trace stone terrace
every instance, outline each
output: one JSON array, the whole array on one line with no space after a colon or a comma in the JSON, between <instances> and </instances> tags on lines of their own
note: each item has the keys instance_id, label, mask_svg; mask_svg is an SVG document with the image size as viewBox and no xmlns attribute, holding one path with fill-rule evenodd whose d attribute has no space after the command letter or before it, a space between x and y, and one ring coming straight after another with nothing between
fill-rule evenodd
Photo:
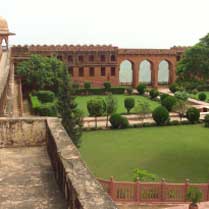
<instances>
[{"instance_id":1,"label":"stone terrace","mask_svg":"<svg viewBox=\"0 0 209 209\"><path fill-rule=\"evenodd\" d=\"M51 166L45 146L40 147L6 148L0 149L0 165L1 169L0 174L0 209L12 209L16 208L27 209L31 208L44 209L67 209L67 204L55 181L53 170Z\"/></svg>"}]
</instances>

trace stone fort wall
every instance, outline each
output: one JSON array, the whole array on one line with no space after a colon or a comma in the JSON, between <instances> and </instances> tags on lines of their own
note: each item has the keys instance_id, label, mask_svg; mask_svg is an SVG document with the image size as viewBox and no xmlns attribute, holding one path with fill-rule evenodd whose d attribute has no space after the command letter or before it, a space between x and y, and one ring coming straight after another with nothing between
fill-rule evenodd
<instances>
[{"instance_id":1,"label":"stone fort wall","mask_svg":"<svg viewBox=\"0 0 209 209\"><path fill-rule=\"evenodd\" d=\"M110 81L114 87L120 85L119 77L120 65L122 61L126 60L130 61L132 65L133 77L133 82L132 84L135 88L139 83L139 67L140 63L144 60L148 60L151 64L152 81L151 84L154 88L158 86L158 70L159 64L162 60L166 60L169 64L169 83L175 82L176 76L176 64L182 55L186 47L173 47L169 49L121 49L117 47L110 45L82 45L30 45L22 46L18 45L12 47L12 59L16 67L19 62L28 58L32 54L40 54L49 57L54 56L66 63L68 67L70 73L74 81L82 84L86 81L90 81L95 86L101 86L106 81Z\"/></svg>"}]
</instances>

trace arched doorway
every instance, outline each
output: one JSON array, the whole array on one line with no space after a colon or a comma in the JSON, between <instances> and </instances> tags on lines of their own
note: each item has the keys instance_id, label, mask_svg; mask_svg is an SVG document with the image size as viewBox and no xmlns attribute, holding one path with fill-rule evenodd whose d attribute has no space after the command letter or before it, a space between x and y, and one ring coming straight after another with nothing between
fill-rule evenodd
<instances>
[{"instance_id":1,"label":"arched doorway","mask_svg":"<svg viewBox=\"0 0 209 209\"><path fill-rule=\"evenodd\" d=\"M121 85L132 85L133 81L133 68L132 64L129 60L125 60L121 62L120 67L119 76L119 80Z\"/></svg>"},{"instance_id":2,"label":"arched doorway","mask_svg":"<svg viewBox=\"0 0 209 209\"><path fill-rule=\"evenodd\" d=\"M147 60L145 60L141 62L139 66L139 83L151 84L151 63Z\"/></svg>"},{"instance_id":3,"label":"arched doorway","mask_svg":"<svg viewBox=\"0 0 209 209\"><path fill-rule=\"evenodd\" d=\"M158 72L158 84L162 84L161 85L165 84L165 85L169 83L169 65L168 61L164 60L162 60L159 65Z\"/></svg>"}]
</instances>

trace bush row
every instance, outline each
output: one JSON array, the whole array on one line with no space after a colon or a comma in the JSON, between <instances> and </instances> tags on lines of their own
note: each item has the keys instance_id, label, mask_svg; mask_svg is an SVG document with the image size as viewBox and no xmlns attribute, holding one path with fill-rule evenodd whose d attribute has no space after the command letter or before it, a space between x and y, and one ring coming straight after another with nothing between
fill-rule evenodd
<instances>
[{"instance_id":1,"label":"bush row","mask_svg":"<svg viewBox=\"0 0 209 209\"><path fill-rule=\"evenodd\" d=\"M57 116L58 112L57 107L55 100L51 100L52 98L52 94L47 94L51 96L47 97L42 97L44 95L42 91L40 94L38 92L36 95L30 94L29 96L31 105L33 110L35 114L42 116ZM44 101L53 101L51 102L42 102ZM41 95L41 99L39 99L38 94L39 96Z\"/></svg>"},{"instance_id":2,"label":"bush row","mask_svg":"<svg viewBox=\"0 0 209 209\"><path fill-rule=\"evenodd\" d=\"M76 95L84 95L89 94L98 95L102 95L106 93L107 91L105 88L94 88L88 89L88 90L84 88L79 88L81 89L76 89L75 92ZM124 93L126 89L126 87L111 87L108 91L111 92L113 94L124 94Z\"/></svg>"}]
</instances>

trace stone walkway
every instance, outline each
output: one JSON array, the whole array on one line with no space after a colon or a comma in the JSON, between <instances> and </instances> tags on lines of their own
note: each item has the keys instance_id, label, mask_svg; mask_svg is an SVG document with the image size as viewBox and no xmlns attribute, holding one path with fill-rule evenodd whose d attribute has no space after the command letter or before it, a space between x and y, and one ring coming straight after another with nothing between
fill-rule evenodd
<instances>
[{"instance_id":1,"label":"stone walkway","mask_svg":"<svg viewBox=\"0 0 209 209\"><path fill-rule=\"evenodd\" d=\"M34 147L30 148L26 147L24 148L20 148L0 149L0 209L67 209L66 203L63 196L59 190L54 178L54 174L47 154L46 147Z\"/></svg>"}]
</instances>

